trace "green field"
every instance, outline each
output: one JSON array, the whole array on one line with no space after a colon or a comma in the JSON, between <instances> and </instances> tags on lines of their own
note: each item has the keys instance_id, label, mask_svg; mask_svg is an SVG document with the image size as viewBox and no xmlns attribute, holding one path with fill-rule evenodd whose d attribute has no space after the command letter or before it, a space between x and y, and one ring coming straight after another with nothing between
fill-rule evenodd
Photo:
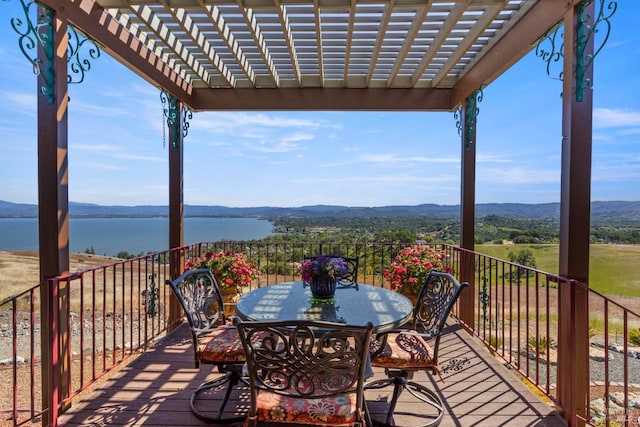
<instances>
[{"instance_id":1,"label":"green field","mask_svg":"<svg viewBox=\"0 0 640 427\"><path fill-rule=\"evenodd\" d=\"M590 246L590 264L589 269L590 287L603 294L630 297L640 297L640 245L614 245L596 244ZM537 269L551 273L558 274L558 257L559 249L558 245L517 245L513 244L497 245L486 245L476 245L477 252L503 259L508 261L510 252L517 253L522 250L527 249L531 251L535 257Z\"/></svg>"}]
</instances>

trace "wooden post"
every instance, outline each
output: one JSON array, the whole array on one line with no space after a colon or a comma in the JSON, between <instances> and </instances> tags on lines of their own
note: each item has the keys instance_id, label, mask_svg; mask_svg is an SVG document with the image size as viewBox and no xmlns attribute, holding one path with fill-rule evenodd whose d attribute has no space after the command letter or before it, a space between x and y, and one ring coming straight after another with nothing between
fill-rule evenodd
<instances>
[{"instance_id":1,"label":"wooden post","mask_svg":"<svg viewBox=\"0 0 640 427\"><path fill-rule=\"evenodd\" d=\"M474 125L467 129L468 117L469 113L475 115L477 111L470 111L470 103L475 108L475 102L471 103L467 99L463 105L460 119L461 123L461 198L460 225L460 247L473 251L475 246L475 178L476 156L476 126ZM462 250L460 262L460 282L469 282L469 288L460 294L459 301L460 318L469 328L473 329L475 325L474 306L474 297L476 293L474 265L474 254ZM476 97L476 92L469 96Z\"/></svg>"},{"instance_id":2,"label":"wooden post","mask_svg":"<svg viewBox=\"0 0 640 427\"><path fill-rule=\"evenodd\" d=\"M67 49L68 41L66 17L46 7L39 7L39 13L51 17L50 47L38 46L39 67L37 100L38 104L38 221L41 312L42 380L42 405L45 410L42 425L57 425L58 403L69 395L70 379L70 353L67 321L57 323L56 319L66 319L69 313L68 284L62 281L57 290L46 280L69 272L69 224L68 181L68 126ZM46 88L47 94L40 93L40 88ZM39 31L47 31L46 24Z\"/></svg>"},{"instance_id":3,"label":"wooden post","mask_svg":"<svg viewBox=\"0 0 640 427\"><path fill-rule=\"evenodd\" d=\"M169 153L169 248L172 249L170 257L170 274L172 279L176 278L184 271L184 257L182 251L172 250L184 246L184 212L183 189L183 151L182 118L181 111L182 103L169 95L169 104L173 103L176 110L176 123L167 123L168 126L174 126L174 129L169 129L169 145L168 149ZM181 309L176 299L172 298L170 304L170 321L178 319L181 315Z\"/></svg>"},{"instance_id":4,"label":"wooden post","mask_svg":"<svg viewBox=\"0 0 640 427\"><path fill-rule=\"evenodd\" d=\"M589 268L591 164L592 142L592 89L584 88L581 100L577 95L577 85L593 81L593 66L587 67L584 74L585 81L579 81L577 76L580 36L577 29L580 16L578 6L569 10L564 19L564 44L562 146L559 266L559 274L587 284ZM585 425L575 415L579 413L589 418L587 397L589 373L588 352L588 292L572 281L559 283L558 378L558 396L560 405L566 410L565 417L571 426ZM590 2L583 14L584 18L591 21L586 24L593 26L595 2ZM588 42L582 41L584 48L583 58L593 54L593 37Z\"/></svg>"}]
</instances>

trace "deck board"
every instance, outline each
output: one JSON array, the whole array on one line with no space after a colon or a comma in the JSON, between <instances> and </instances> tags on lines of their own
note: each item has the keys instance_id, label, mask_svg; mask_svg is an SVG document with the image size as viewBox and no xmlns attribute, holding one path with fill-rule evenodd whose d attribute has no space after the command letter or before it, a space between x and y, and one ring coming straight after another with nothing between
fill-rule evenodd
<instances>
[{"instance_id":1,"label":"deck board","mask_svg":"<svg viewBox=\"0 0 640 427\"><path fill-rule=\"evenodd\" d=\"M199 426L212 425L200 420L191 413L189 403L192 391L204 381L221 375L205 366L200 369L194 368L190 335L187 326L181 326L170 335L98 386L94 391L83 394L59 420L60 426ZM416 374L414 380L436 391L442 397L446 407L446 415L440 425L444 427L489 426L512 426L561 427L567 425L557 413L519 380L478 342L461 329L451 326L443 338L440 349L440 366L442 370L442 380L423 373ZM379 410L384 410L391 389L366 391L366 397L370 412L377 418ZM232 396L231 410L237 413L247 412L249 398L246 387L239 387ZM424 417L430 416L424 405L417 405L403 392L397 412L424 410ZM221 392L212 392L202 404L215 408ZM400 425L408 420L399 414L393 420ZM382 376L382 371L374 370L375 377Z\"/></svg>"}]
</instances>

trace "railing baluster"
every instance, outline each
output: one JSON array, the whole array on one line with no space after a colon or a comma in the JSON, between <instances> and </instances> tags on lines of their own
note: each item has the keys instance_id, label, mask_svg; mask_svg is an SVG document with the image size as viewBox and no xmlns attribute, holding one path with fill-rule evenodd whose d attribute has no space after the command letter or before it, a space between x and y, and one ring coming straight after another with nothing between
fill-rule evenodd
<instances>
[{"instance_id":1,"label":"railing baluster","mask_svg":"<svg viewBox=\"0 0 640 427\"><path fill-rule=\"evenodd\" d=\"M322 251L360 256L360 282L386 286L382 274L404 243L356 243L228 242L200 243L91 269L51 279L51 283L56 286L65 284L72 299L72 312L78 314L79 326L75 326L76 316L58 319L68 325L70 348L74 355L71 368L73 372L70 396L56 408L49 409L57 411L70 399L95 382L126 358L166 332L176 324L169 319L170 291L161 285L170 274L169 260L201 257L208 251L230 250L242 252L261 268L262 280L250 286L267 286L282 280L300 280L295 267L304 255ZM474 269L472 277L478 285L487 280L488 305L484 312L479 293L474 296L472 319L476 319L473 333L495 349L497 354L543 393L555 401L557 390L551 383L557 375L551 342L558 337L557 319L561 309L555 297L559 285L569 284L569 279L449 245L441 245L447 256L447 264L459 274L462 268L463 252L472 256ZM1 305L12 312L11 325L11 349L13 353L11 372L13 382L11 415L15 420L40 416L35 370L39 368L39 343L35 327L40 301L35 300L40 288L36 286L25 293L3 300ZM604 397L622 389L624 417L626 425L631 425L629 404L631 367L628 357L630 331L640 324L640 316L589 288L590 314L603 312L605 358L603 362L604 368ZM615 319L622 319L623 350L622 363L614 365L607 357L612 348L610 335ZM142 292L150 290L150 275L154 275L159 290L155 315L150 316L142 300ZM29 334L24 343L30 350L30 363L18 363L18 352L22 347L22 334ZM17 385L18 369L30 369L30 384ZM604 398L605 409L611 414L613 403L609 398ZM582 370L590 374L589 383L594 384L603 378L592 378L588 366ZM623 387L614 389L610 383L620 377ZM591 423L588 407L586 413L575 416ZM529 341L542 344L546 338L546 345L528 349ZM28 328L22 329L19 322L28 317L30 324ZM21 310L30 312L28 316L21 316ZM28 413L18 408L30 406ZM459 307L453 312L460 317ZM28 301L29 307L24 306L23 300ZM117 351L118 342L123 351ZM590 390L586 398L591 401ZM79 327L79 333L71 333ZM577 282L575 286L586 286Z\"/></svg>"}]
</instances>

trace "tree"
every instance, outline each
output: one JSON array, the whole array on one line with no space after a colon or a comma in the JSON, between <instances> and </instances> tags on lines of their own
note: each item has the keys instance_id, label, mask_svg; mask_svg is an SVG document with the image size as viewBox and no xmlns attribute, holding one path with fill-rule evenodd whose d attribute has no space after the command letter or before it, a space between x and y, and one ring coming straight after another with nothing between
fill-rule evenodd
<instances>
[{"instance_id":1,"label":"tree","mask_svg":"<svg viewBox=\"0 0 640 427\"><path fill-rule=\"evenodd\" d=\"M516 253L511 251L508 255L510 262L523 266L533 268L537 267L535 258L532 252L527 249L523 249ZM529 273L534 274L527 269L518 267L511 275L513 280L518 280L524 277Z\"/></svg>"}]
</instances>

